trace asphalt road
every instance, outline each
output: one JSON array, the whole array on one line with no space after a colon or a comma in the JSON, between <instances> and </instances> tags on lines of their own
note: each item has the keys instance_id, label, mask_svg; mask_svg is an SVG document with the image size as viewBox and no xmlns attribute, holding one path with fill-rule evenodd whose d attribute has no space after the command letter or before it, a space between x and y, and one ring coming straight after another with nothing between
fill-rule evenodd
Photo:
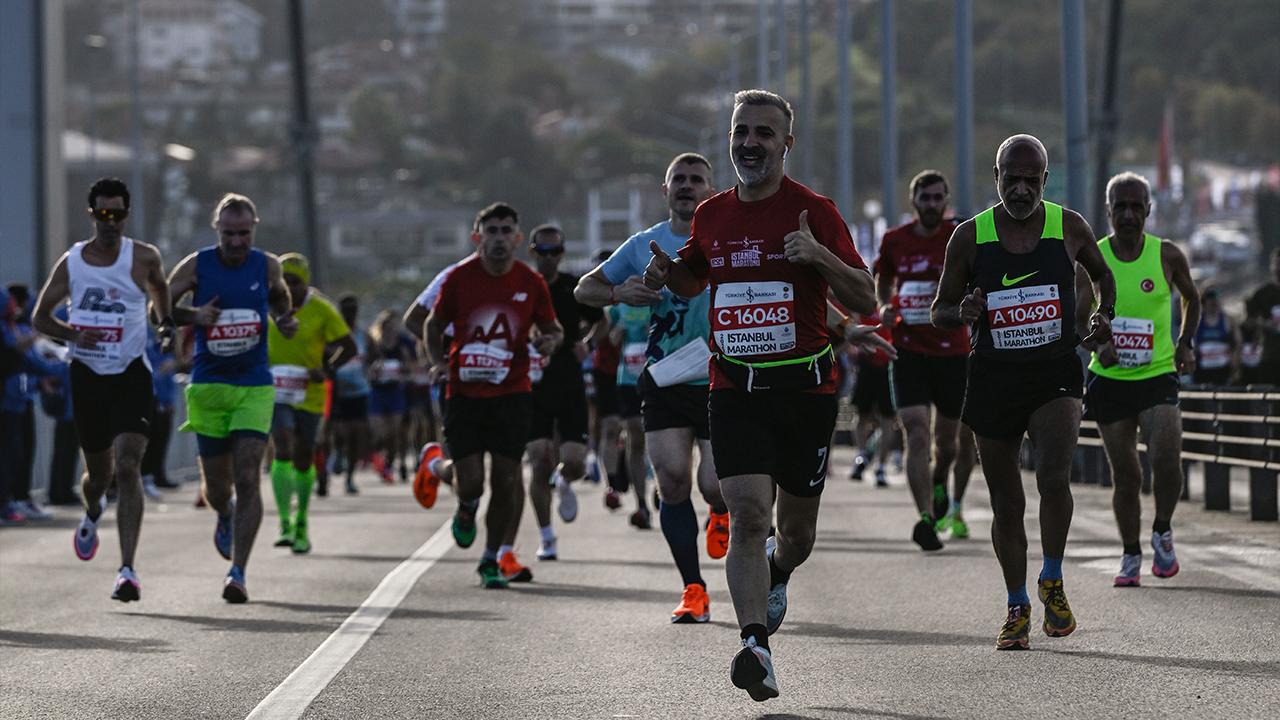
<instances>
[{"instance_id":1,"label":"asphalt road","mask_svg":"<svg viewBox=\"0 0 1280 720\"><path fill-rule=\"evenodd\" d=\"M534 562L537 530L528 514L519 548L536 581L504 591L482 590L474 572L480 548L454 548L446 527L455 502L447 490L431 512L419 509L406 486L384 486L365 476L362 495L313 500L312 554L300 557L274 547L274 513L269 512L248 570L249 605L229 606L219 596L226 564L212 548L213 513L192 508L193 484L148 505L138 563L143 600L123 606L108 599L119 555L112 512L104 524L98 558L83 564L69 547L76 519L69 510L50 523L0 532L0 718L224 718L263 717L348 718L807 718L1170 717L1275 718L1280 707L1280 526L1249 522L1243 513L1207 513L1191 502L1181 506L1173 524L1183 571L1172 580L1158 581L1144 567L1143 588L1112 589L1119 551L1105 489L1077 487L1075 521L1065 567L1068 593L1080 627L1071 637L1052 640L1035 631L1030 653L997 653L993 639L1003 619L1004 595L988 534L990 515L983 482L976 477L966 507L974 537L926 557L908 539L913 514L899 474L887 490L845 480L850 454L840 449L824 504L815 554L792 578L788 619L772 642L782 697L759 705L728 683L728 665L739 641L720 561L703 561L712 601L712 623L700 626L668 624L682 589L659 530L639 532L602 507L597 486L583 486L580 518L560 529L560 561ZM1030 581L1039 564L1032 500Z\"/></svg>"}]
</instances>

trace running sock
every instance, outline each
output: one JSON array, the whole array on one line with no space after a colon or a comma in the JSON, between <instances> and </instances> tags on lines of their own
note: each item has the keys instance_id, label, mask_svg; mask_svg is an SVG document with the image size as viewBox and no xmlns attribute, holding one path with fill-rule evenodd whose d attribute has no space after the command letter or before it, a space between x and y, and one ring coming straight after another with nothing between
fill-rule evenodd
<instances>
[{"instance_id":1,"label":"running sock","mask_svg":"<svg viewBox=\"0 0 1280 720\"><path fill-rule=\"evenodd\" d=\"M625 475L622 470L608 473L608 483L610 488L619 493L625 493L629 488L629 484Z\"/></svg>"},{"instance_id":2,"label":"running sock","mask_svg":"<svg viewBox=\"0 0 1280 720\"><path fill-rule=\"evenodd\" d=\"M950 510L952 514L960 514L962 510L962 505L961 501L957 499L953 499L950 504Z\"/></svg>"},{"instance_id":3,"label":"running sock","mask_svg":"<svg viewBox=\"0 0 1280 720\"><path fill-rule=\"evenodd\" d=\"M768 559L770 574L770 586L771 588L779 584L784 584L788 582L792 571L783 571L775 565L773 555L770 555Z\"/></svg>"},{"instance_id":4,"label":"running sock","mask_svg":"<svg viewBox=\"0 0 1280 720\"><path fill-rule=\"evenodd\" d=\"M499 547L498 554L499 558L504 556L508 553L513 552L513 545L504 544Z\"/></svg>"},{"instance_id":5,"label":"running sock","mask_svg":"<svg viewBox=\"0 0 1280 720\"><path fill-rule=\"evenodd\" d=\"M291 461L277 459L272 462L270 472L273 492L282 527L287 527L290 521L292 508L292 500L295 489L295 476L296 472Z\"/></svg>"},{"instance_id":6,"label":"running sock","mask_svg":"<svg viewBox=\"0 0 1280 720\"><path fill-rule=\"evenodd\" d=\"M750 637L754 637L757 646L769 651L768 636L768 632L766 627L761 624L751 624L741 629L740 637L745 640Z\"/></svg>"},{"instance_id":7,"label":"running sock","mask_svg":"<svg viewBox=\"0 0 1280 720\"><path fill-rule=\"evenodd\" d=\"M1015 589L1008 590L1008 606L1021 605L1029 605L1030 601L1025 584Z\"/></svg>"},{"instance_id":8,"label":"running sock","mask_svg":"<svg viewBox=\"0 0 1280 720\"><path fill-rule=\"evenodd\" d=\"M482 554L482 561L491 561L496 562L498 557L497 551L486 548Z\"/></svg>"},{"instance_id":9,"label":"running sock","mask_svg":"<svg viewBox=\"0 0 1280 720\"><path fill-rule=\"evenodd\" d=\"M306 524L309 504L317 473L316 466L312 465L306 472L295 472L295 479L294 483L297 493L297 511L295 517L295 524Z\"/></svg>"},{"instance_id":10,"label":"running sock","mask_svg":"<svg viewBox=\"0 0 1280 720\"><path fill-rule=\"evenodd\" d=\"M480 502L480 498L467 501L460 501L459 504L460 508L465 510L474 515L478 509Z\"/></svg>"},{"instance_id":11,"label":"running sock","mask_svg":"<svg viewBox=\"0 0 1280 720\"><path fill-rule=\"evenodd\" d=\"M1059 580L1063 579L1062 568L1063 557L1054 558L1049 556L1044 556L1042 568L1039 578L1041 580Z\"/></svg>"},{"instance_id":12,"label":"running sock","mask_svg":"<svg viewBox=\"0 0 1280 720\"><path fill-rule=\"evenodd\" d=\"M1162 534L1171 530L1171 526L1170 521L1162 521L1158 519L1155 519L1152 526L1153 532Z\"/></svg>"},{"instance_id":13,"label":"running sock","mask_svg":"<svg viewBox=\"0 0 1280 720\"><path fill-rule=\"evenodd\" d=\"M550 542L555 540L554 528L550 525L540 527L540 537L543 542Z\"/></svg>"},{"instance_id":14,"label":"running sock","mask_svg":"<svg viewBox=\"0 0 1280 720\"><path fill-rule=\"evenodd\" d=\"M676 504L666 502L660 503L659 514L662 532L669 545L674 560L682 578L682 583L686 586L692 584L706 585L700 573L697 542L698 530L697 519L691 500L687 499L682 503Z\"/></svg>"},{"instance_id":15,"label":"running sock","mask_svg":"<svg viewBox=\"0 0 1280 720\"><path fill-rule=\"evenodd\" d=\"M428 468L431 473L438 478L443 478L444 470L445 458L441 457L437 457L430 461L428 465Z\"/></svg>"},{"instance_id":16,"label":"running sock","mask_svg":"<svg viewBox=\"0 0 1280 720\"><path fill-rule=\"evenodd\" d=\"M728 509L726 504L722 501L719 505L710 505L711 512L720 515L728 513Z\"/></svg>"},{"instance_id":17,"label":"running sock","mask_svg":"<svg viewBox=\"0 0 1280 720\"><path fill-rule=\"evenodd\" d=\"M1140 543L1125 543L1123 546L1123 553L1126 555L1141 555L1142 552Z\"/></svg>"}]
</instances>

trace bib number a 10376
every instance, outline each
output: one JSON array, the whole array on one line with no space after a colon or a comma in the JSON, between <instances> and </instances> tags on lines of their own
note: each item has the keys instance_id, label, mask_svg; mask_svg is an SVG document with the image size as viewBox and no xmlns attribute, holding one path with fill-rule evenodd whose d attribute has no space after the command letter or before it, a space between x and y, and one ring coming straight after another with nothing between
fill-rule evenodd
<instances>
[{"instance_id":1,"label":"bib number a 10376","mask_svg":"<svg viewBox=\"0 0 1280 720\"><path fill-rule=\"evenodd\" d=\"M717 347L724 354L735 357L762 356L790 351L796 347L795 296L792 284L787 282L761 282L723 283L716 288L712 313L712 328Z\"/></svg>"},{"instance_id":2,"label":"bib number a 10376","mask_svg":"<svg viewBox=\"0 0 1280 720\"><path fill-rule=\"evenodd\" d=\"M993 292L988 295L987 315L993 347L998 350L1022 349L1043 346L1061 339L1063 316L1058 284L1048 284Z\"/></svg>"}]
</instances>

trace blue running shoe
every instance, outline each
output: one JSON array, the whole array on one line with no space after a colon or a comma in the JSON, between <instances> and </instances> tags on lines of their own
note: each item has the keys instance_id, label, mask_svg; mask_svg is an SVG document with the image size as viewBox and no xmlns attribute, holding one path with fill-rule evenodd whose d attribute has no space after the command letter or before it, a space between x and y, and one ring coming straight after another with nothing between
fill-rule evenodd
<instances>
[{"instance_id":1,"label":"blue running shoe","mask_svg":"<svg viewBox=\"0 0 1280 720\"><path fill-rule=\"evenodd\" d=\"M247 602L248 598L243 569L238 566L233 564L230 569L224 580L224 588L222 594L223 599L229 603L234 604L241 604Z\"/></svg>"},{"instance_id":2,"label":"blue running shoe","mask_svg":"<svg viewBox=\"0 0 1280 720\"><path fill-rule=\"evenodd\" d=\"M233 523L235 508L234 498L229 504L227 515L219 515L215 529L214 538L215 547L220 555L227 560L231 560L233 533Z\"/></svg>"}]
</instances>

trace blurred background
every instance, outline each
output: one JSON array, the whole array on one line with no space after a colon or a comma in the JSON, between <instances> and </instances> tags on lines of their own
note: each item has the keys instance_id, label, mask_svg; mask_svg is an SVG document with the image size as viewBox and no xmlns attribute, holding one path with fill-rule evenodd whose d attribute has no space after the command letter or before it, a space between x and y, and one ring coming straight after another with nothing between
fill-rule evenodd
<instances>
[{"instance_id":1,"label":"blurred background","mask_svg":"<svg viewBox=\"0 0 1280 720\"><path fill-rule=\"evenodd\" d=\"M1280 240L1280 3L1258 0L615 0L7 0L5 45L0 50L0 149L6 161L0 194L0 281L38 284L63 250L92 231L83 212L86 187L98 176L119 175L134 191L128 234L159 244L170 268L187 252L214 241L208 215L223 191L253 196L263 217L257 242L268 250L310 252L324 291L357 291L371 308L406 305L439 268L469 252L468 226L477 208L499 198L517 206L526 227L554 220L568 231L569 269L584 270L591 251L611 247L665 215L658 187L668 159L694 149L712 158L720 186L732 184L726 142L733 89L761 86L783 93L797 108L797 148L788 158L789 174L836 199L869 256L882 228L910 212L905 182L921 168L934 167L952 177L953 207L961 215L981 210L995 198L990 168L998 141L1017 131L1043 138L1051 155L1049 197L1079 209L1104 234L1097 177L1129 168L1147 175L1158 189L1151 231L1178 240L1189 249L1197 277L1221 282L1229 308L1267 273L1266 255Z\"/></svg>"}]
</instances>

